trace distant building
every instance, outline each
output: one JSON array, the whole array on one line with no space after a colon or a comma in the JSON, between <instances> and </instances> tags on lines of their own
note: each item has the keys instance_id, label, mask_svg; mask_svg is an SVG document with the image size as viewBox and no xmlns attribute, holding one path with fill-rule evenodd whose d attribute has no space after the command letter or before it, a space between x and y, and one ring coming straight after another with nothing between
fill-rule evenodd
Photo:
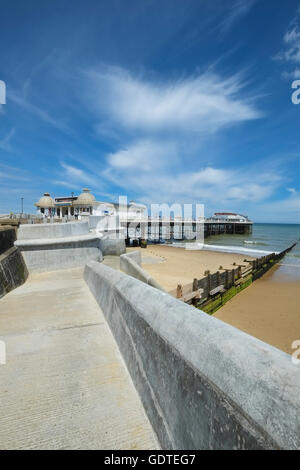
<instances>
[{"instance_id":1,"label":"distant building","mask_svg":"<svg viewBox=\"0 0 300 470\"><path fill-rule=\"evenodd\" d=\"M229 212L216 212L211 218L211 220L220 220L236 222L249 222L249 217L241 214Z\"/></svg>"},{"instance_id":2,"label":"distant building","mask_svg":"<svg viewBox=\"0 0 300 470\"><path fill-rule=\"evenodd\" d=\"M47 217L52 216L60 218L67 217L72 217L88 215L92 215L94 206L97 204L95 197L91 194L89 188L84 188L82 193L78 196L56 197L52 199L49 193L45 193L35 205L39 213Z\"/></svg>"},{"instance_id":3,"label":"distant building","mask_svg":"<svg viewBox=\"0 0 300 470\"><path fill-rule=\"evenodd\" d=\"M80 219L85 216L93 215L98 216L119 216L120 221L133 220L140 219L146 216L145 212L147 208L145 205L136 203L130 200L129 204L123 204L108 202L98 202L88 188L84 188L82 193L78 196L65 196L52 198L49 193L45 193L35 205L37 207L38 213L43 215L45 217L70 218L74 217Z\"/></svg>"},{"instance_id":4,"label":"distant building","mask_svg":"<svg viewBox=\"0 0 300 470\"><path fill-rule=\"evenodd\" d=\"M72 206L74 207L74 213L82 216L87 215L87 216L92 215L93 215L93 208L98 204L95 199L94 195L91 194L89 189L88 188L84 188L82 193L72 202Z\"/></svg>"},{"instance_id":5,"label":"distant building","mask_svg":"<svg viewBox=\"0 0 300 470\"><path fill-rule=\"evenodd\" d=\"M44 193L44 194L35 205L37 208L38 213L39 213L45 216L49 216L53 214L55 211L55 204L53 199L51 198L50 193Z\"/></svg>"}]
</instances>

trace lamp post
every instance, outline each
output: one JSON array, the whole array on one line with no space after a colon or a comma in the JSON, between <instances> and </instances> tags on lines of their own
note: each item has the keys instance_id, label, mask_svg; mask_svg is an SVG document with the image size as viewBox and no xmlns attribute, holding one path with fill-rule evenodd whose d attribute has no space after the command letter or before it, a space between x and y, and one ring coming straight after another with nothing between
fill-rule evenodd
<instances>
[{"instance_id":1,"label":"lamp post","mask_svg":"<svg viewBox=\"0 0 300 470\"><path fill-rule=\"evenodd\" d=\"M73 204L74 197L74 193L72 190L71 194L72 198L71 205L71 215L75 216L75 212Z\"/></svg>"},{"instance_id":2,"label":"lamp post","mask_svg":"<svg viewBox=\"0 0 300 470\"><path fill-rule=\"evenodd\" d=\"M23 202L24 198L22 196L21 198L21 214L23 214Z\"/></svg>"}]
</instances>

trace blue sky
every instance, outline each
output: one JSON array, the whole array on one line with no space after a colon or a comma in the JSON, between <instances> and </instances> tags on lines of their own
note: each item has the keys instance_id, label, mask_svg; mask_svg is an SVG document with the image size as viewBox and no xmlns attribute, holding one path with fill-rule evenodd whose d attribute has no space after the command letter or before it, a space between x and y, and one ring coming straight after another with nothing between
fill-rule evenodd
<instances>
[{"instance_id":1,"label":"blue sky","mask_svg":"<svg viewBox=\"0 0 300 470\"><path fill-rule=\"evenodd\" d=\"M214 211L231 210L246 213L257 222L300 222L300 107L291 103L292 81L300 77L300 2L293 0L154 0L52 0L46 1L0 0L1 25L0 34L0 79L5 81L7 89L7 102L0 107L0 212L20 211L20 197L24 197L24 211L34 212L33 204L45 190L57 196L80 193L82 187L89 187L99 200L116 200L119 195L147 203L204 203L207 215Z\"/></svg>"}]
</instances>

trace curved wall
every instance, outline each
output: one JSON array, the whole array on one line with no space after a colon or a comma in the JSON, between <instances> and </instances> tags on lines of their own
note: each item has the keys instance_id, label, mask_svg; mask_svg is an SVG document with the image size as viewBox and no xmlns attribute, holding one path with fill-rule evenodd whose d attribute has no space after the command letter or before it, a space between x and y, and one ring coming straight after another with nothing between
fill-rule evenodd
<instances>
[{"instance_id":1,"label":"curved wall","mask_svg":"<svg viewBox=\"0 0 300 470\"><path fill-rule=\"evenodd\" d=\"M164 291L164 289L152 277L152 276L142 269L141 265L142 263L141 253L139 250L120 255L120 269L127 274L147 284L160 290Z\"/></svg>"},{"instance_id":2,"label":"curved wall","mask_svg":"<svg viewBox=\"0 0 300 470\"><path fill-rule=\"evenodd\" d=\"M27 269L21 254L18 248L13 246L0 255L0 298L26 281L28 274Z\"/></svg>"},{"instance_id":3,"label":"curved wall","mask_svg":"<svg viewBox=\"0 0 300 470\"><path fill-rule=\"evenodd\" d=\"M16 231L14 227L6 226L1 227L0 225L0 255L10 248L14 246L14 242L16 239Z\"/></svg>"},{"instance_id":4,"label":"curved wall","mask_svg":"<svg viewBox=\"0 0 300 470\"><path fill-rule=\"evenodd\" d=\"M111 255L115 256L119 256L125 253L126 249L125 240L121 238L110 239L104 236L100 240L100 249L104 256Z\"/></svg>"},{"instance_id":5,"label":"curved wall","mask_svg":"<svg viewBox=\"0 0 300 470\"><path fill-rule=\"evenodd\" d=\"M89 226L88 222L68 222L70 223L34 224L21 224L18 230L17 235L18 240L58 238L65 237L75 236L79 236L85 234L89 232Z\"/></svg>"},{"instance_id":6,"label":"curved wall","mask_svg":"<svg viewBox=\"0 0 300 470\"><path fill-rule=\"evenodd\" d=\"M300 430L299 405L300 381L299 366L293 364L290 356L176 299L133 278L99 263L89 262L85 269L85 280L103 311L118 344L134 383L139 393L146 412L163 448L172 449L300 449Z\"/></svg>"},{"instance_id":7,"label":"curved wall","mask_svg":"<svg viewBox=\"0 0 300 470\"><path fill-rule=\"evenodd\" d=\"M36 225L32 224L26 225L21 225L18 231L18 238L15 244L21 251L27 267L30 272L34 271L39 272L63 269L84 266L89 260L102 261L102 254L100 248L100 242L97 234L89 232L89 226L88 222L75 222L73 223L44 224Z\"/></svg>"}]
</instances>

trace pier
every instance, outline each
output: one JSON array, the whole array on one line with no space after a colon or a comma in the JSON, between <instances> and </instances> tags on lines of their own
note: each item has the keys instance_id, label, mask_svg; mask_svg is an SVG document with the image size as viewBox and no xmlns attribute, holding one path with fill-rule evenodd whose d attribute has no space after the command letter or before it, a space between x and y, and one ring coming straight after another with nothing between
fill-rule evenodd
<instances>
[{"instance_id":1,"label":"pier","mask_svg":"<svg viewBox=\"0 0 300 470\"><path fill-rule=\"evenodd\" d=\"M137 241L139 245L143 239L158 243L163 241L192 240L197 238L199 240L213 235L232 234L242 235L251 234L253 229L253 222L247 218L240 219L220 218L210 218L198 220L178 218L165 219L161 217L149 219L136 218L120 221L122 227L124 228L127 246L132 241Z\"/></svg>"},{"instance_id":2,"label":"pier","mask_svg":"<svg viewBox=\"0 0 300 470\"><path fill-rule=\"evenodd\" d=\"M238 235L252 234L253 226L253 222L248 219L244 221L240 220L241 221L223 220L207 219L204 223L204 236L207 237L212 235L229 234L240 234Z\"/></svg>"},{"instance_id":3,"label":"pier","mask_svg":"<svg viewBox=\"0 0 300 470\"><path fill-rule=\"evenodd\" d=\"M246 235L252 233L253 223L246 215L230 212L217 212L211 217L205 218L203 212L200 217L192 218L192 212L189 218L185 216L177 216L171 212L164 213L162 210L148 216L147 206L132 201L128 204L97 202L88 189L84 187L82 195L69 197L51 198L49 193L45 193L35 205L38 207L38 214L34 216L29 214L21 214L11 217L0 217L0 225L18 225L26 223L33 223L74 222L82 220L89 220L90 228L94 228L91 218L95 216L107 220L109 226L116 224L123 229L127 247L132 244L143 246L147 240L153 243L161 243L167 241L194 240L196 239L200 241L210 236L228 234Z\"/></svg>"}]
</instances>

